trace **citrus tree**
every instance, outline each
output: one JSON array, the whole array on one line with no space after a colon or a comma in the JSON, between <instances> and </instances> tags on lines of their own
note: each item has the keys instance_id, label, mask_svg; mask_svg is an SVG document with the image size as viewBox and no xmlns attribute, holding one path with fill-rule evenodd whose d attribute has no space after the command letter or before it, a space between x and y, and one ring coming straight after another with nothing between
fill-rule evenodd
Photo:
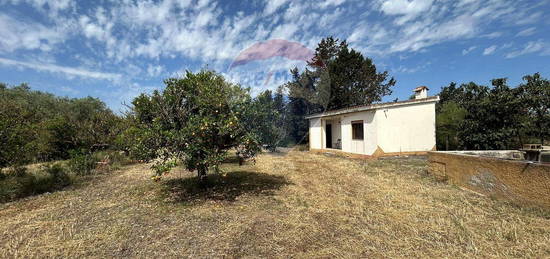
<instances>
[{"instance_id":1,"label":"citrus tree","mask_svg":"<svg viewBox=\"0 0 550 259\"><path fill-rule=\"evenodd\" d=\"M212 71L203 70L197 73L187 72L182 78L170 78L165 80L166 87L162 92L156 91L149 95L142 94L133 100L133 115L136 122L134 131L135 145L140 147L133 150L142 153L144 158L155 161L153 168L156 174L153 179L158 179L179 163L192 172L196 170L199 180L203 181L209 171L217 171L218 167L225 158L229 150L234 149L241 160L253 158L261 149L260 145L250 123L244 123L255 115L249 90L228 82L220 75Z\"/></svg>"}]
</instances>

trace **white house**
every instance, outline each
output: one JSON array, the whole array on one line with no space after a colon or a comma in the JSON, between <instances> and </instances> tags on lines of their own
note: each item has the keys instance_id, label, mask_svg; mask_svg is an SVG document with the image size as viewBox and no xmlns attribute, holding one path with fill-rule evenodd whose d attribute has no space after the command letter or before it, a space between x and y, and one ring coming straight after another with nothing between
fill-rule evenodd
<instances>
[{"instance_id":1,"label":"white house","mask_svg":"<svg viewBox=\"0 0 550 259\"><path fill-rule=\"evenodd\" d=\"M439 100L439 96L427 97L428 88L423 86L415 88L415 99L404 101L383 103L353 107L313 114L306 117L309 121L309 140L310 150L330 150L376 157L380 156L391 155L419 154L436 149L435 122L435 105Z\"/></svg>"}]
</instances>

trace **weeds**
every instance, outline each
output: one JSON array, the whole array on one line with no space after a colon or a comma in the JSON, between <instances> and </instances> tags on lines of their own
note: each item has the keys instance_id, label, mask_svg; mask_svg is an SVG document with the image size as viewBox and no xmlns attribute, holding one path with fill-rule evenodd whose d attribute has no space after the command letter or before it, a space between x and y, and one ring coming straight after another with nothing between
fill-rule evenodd
<instances>
[{"instance_id":1,"label":"weeds","mask_svg":"<svg viewBox=\"0 0 550 259\"><path fill-rule=\"evenodd\" d=\"M71 184L71 179L67 173L65 168L59 163L55 163L53 164L46 164L41 169L36 172L28 172L28 170L23 170L19 169L3 176L0 182L0 202L5 202L33 195L59 190Z\"/></svg>"},{"instance_id":2,"label":"weeds","mask_svg":"<svg viewBox=\"0 0 550 259\"><path fill-rule=\"evenodd\" d=\"M66 161L51 163L47 163L37 168L29 170L32 166L28 167L22 166L0 170L0 202L6 202L11 201L29 196L50 192L58 191L70 185L78 179L85 179L85 177L96 173L102 173L109 172L120 169L121 167L129 164L130 160L126 157L118 152L110 151L105 151L93 154L81 153L75 153L70 160Z\"/></svg>"},{"instance_id":3,"label":"weeds","mask_svg":"<svg viewBox=\"0 0 550 259\"><path fill-rule=\"evenodd\" d=\"M71 172L77 175L87 175L91 174L93 170L97 167L97 164L100 160L95 156L89 153L85 152L74 152L71 155L71 159L67 163L68 168Z\"/></svg>"},{"instance_id":4,"label":"weeds","mask_svg":"<svg viewBox=\"0 0 550 259\"><path fill-rule=\"evenodd\" d=\"M0 258L23 257L164 257L331 258L409 257L416 258L550 258L550 219L544 210L527 209L471 193L449 185L440 183L425 173L426 161L405 159L391 160L362 160L331 157L303 152L292 152L283 155L267 153L259 156L256 164L245 164L239 168L237 160L228 160L222 167L224 174L209 174L207 188L201 189L196 186L196 174L177 168L157 183L150 180L150 164L138 164L126 167L116 173L98 174L92 184L50 195L0 205L0 244Z\"/></svg>"}]
</instances>

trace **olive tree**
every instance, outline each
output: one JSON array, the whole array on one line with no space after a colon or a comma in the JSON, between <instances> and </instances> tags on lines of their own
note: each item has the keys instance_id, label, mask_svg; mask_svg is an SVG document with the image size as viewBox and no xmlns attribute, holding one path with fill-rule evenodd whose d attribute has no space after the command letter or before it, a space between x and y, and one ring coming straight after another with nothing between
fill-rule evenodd
<instances>
[{"instance_id":1,"label":"olive tree","mask_svg":"<svg viewBox=\"0 0 550 259\"><path fill-rule=\"evenodd\" d=\"M520 98L525 109L525 112L528 118L528 128L530 134L537 137L544 146L544 139L550 137L550 80L541 77L539 73L536 73L532 75L523 76L524 83L519 86Z\"/></svg>"},{"instance_id":2,"label":"olive tree","mask_svg":"<svg viewBox=\"0 0 550 259\"><path fill-rule=\"evenodd\" d=\"M142 94L133 100L133 115L136 121L136 132L140 133L136 144L143 153L148 154L148 158L156 161L152 167L156 174L153 179L160 179L161 175L168 172L180 162L189 171L196 171L198 177L201 182L205 179L208 172L212 170L218 171L218 167L225 158L229 150L234 149L241 160L252 158L261 150L256 136L251 129L252 125L245 123L245 118L253 117L255 112L251 105L251 98L248 89L244 89L240 86L226 81L222 76L212 71L203 70L197 73L187 72L182 78L171 78L164 80L166 87L163 91L155 91L150 95Z\"/></svg>"}]
</instances>

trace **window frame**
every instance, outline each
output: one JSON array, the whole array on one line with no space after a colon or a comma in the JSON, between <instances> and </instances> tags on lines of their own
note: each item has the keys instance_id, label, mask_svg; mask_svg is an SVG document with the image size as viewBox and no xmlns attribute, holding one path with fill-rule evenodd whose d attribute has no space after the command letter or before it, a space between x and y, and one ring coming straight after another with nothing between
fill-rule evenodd
<instances>
[{"instance_id":1,"label":"window frame","mask_svg":"<svg viewBox=\"0 0 550 259\"><path fill-rule=\"evenodd\" d=\"M351 121L351 130L352 140L364 140L364 121L362 120L357 120L355 121ZM361 131L359 131L361 135L360 134L360 139L358 135L357 137L356 134L358 129L354 128L357 127L354 125L360 125Z\"/></svg>"}]
</instances>

